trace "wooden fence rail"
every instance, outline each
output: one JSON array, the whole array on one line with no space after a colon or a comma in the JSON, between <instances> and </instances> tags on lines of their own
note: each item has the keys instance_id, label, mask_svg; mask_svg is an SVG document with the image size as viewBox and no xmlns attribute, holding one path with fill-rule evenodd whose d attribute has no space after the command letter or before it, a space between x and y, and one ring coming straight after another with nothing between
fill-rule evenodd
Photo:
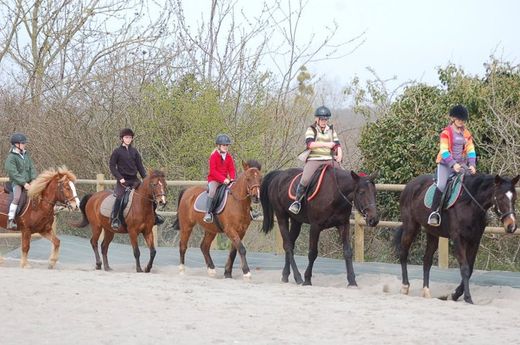
<instances>
[{"instance_id":1,"label":"wooden fence rail","mask_svg":"<svg viewBox=\"0 0 520 345\"><path fill-rule=\"evenodd\" d=\"M356 262L364 262L364 233L367 226L364 220L358 212L354 212L354 219L350 219L350 224L354 226L354 258ZM76 185L96 185L96 191L101 191L107 186L116 185L116 180L106 180L103 174L97 174L95 180L89 179L77 179ZM438 260L440 268L448 268L449 257L448 248L449 243L447 238L440 237L439 241ZM376 190L381 191L385 191L400 192L404 190L405 184L376 184ZM167 181L167 186L193 186L198 185L202 186L206 185L207 181L186 181L178 180L176 181ZM375 227L390 228L398 228L402 223L394 221L380 220L379 224ZM278 230L275 233L275 247L273 251L280 253L283 251L282 240ZM485 233L505 234L504 228L499 227L486 227ZM20 233L16 232L8 232L6 233L0 233L0 238L12 238L20 237ZM171 211L157 212L164 216L175 216L177 212ZM156 247L158 238L157 233L157 228L155 225L154 230L154 238ZM0 183L9 180L5 177L0 177ZM256 221L263 221L260 216ZM520 232L516 232L515 235L520 235ZM517 192L520 192L520 188L517 188Z\"/></svg>"}]
</instances>

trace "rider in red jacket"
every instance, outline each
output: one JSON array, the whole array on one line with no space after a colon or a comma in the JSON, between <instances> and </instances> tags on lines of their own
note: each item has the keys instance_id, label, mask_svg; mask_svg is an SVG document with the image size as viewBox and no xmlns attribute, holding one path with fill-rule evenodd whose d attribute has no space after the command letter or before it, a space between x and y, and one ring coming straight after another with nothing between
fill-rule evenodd
<instances>
[{"instance_id":1,"label":"rider in red jacket","mask_svg":"<svg viewBox=\"0 0 520 345\"><path fill-rule=\"evenodd\" d=\"M221 184L228 184L237 177L233 157L228 152L229 145L232 144L231 140L227 134L219 134L216 139L216 148L209 157L209 170L207 179L208 181L208 195L206 208L207 210L203 220L208 223L213 223L213 216L210 209L217 189Z\"/></svg>"}]
</instances>

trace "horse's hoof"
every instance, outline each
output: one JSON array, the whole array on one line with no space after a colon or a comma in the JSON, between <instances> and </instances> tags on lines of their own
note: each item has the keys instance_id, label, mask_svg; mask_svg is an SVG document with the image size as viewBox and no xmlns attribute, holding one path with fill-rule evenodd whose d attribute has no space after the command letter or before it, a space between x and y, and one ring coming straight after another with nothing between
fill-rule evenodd
<instances>
[{"instance_id":1,"label":"horse's hoof","mask_svg":"<svg viewBox=\"0 0 520 345\"><path fill-rule=\"evenodd\" d=\"M400 288L400 293L406 295L408 295L410 286L408 285L402 285L401 290Z\"/></svg>"},{"instance_id":2,"label":"horse's hoof","mask_svg":"<svg viewBox=\"0 0 520 345\"><path fill-rule=\"evenodd\" d=\"M113 271L113 269L111 267L107 266L107 268L106 266L104 270L108 272Z\"/></svg>"},{"instance_id":3,"label":"horse's hoof","mask_svg":"<svg viewBox=\"0 0 520 345\"><path fill-rule=\"evenodd\" d=\"M246 280L251 280L252 277L251 272L247 272L247 273L243 275L243 279Z\"/></svg>"},{"instance_id":4,"label":"horse's hoof","mask_svg":"<svg viewBox=\"0 0 520 345\"><path fill-rule=\"evenodd\" d=\"M284 276L282 276L280 280L280 281L284 283L288 283L289 280L288 277Z\"/></svg>"},{"instance_id":5,"label":"horse's hoof","mask_svg":"<svg viewBox=\"0 0 520 345\"><path fill-rule=\"evenodd\" d=\"M467 303L472 304L474 304L471 297L464 297L464 301Z\"/></svg>"},{"instance_id":6,"label":"horse's hoof","mask_svg":"<svg viewBox=\"0 0 520 345\"><path fill-rule=\"evenodd\" d=\"M216 269L212 268L214 269L209 268L208 267L207 272L210 277L215 277L216 275Z\"/></svg>"},{"instance_id":7,"label":"horse's hoof","mask_svg":"<svg viewBox=\"0 0 520 345\"><path fill-rule=\"evenodd\" d=\"M100 262L99 264L96 264L95 269L97 270L101 270L102 266Z\"/></svg>"},{"instance_id":8,"label":"horse's hoof","mask_svg":"<svg viewBox=\"0 0 520 345\"><path fill-rule=\"evenodd\" d=\"M459 297L456 293L452 293L451 296L451 300L454 301L458 301L458 300L460 296Z\"/></svg>"},{"instance_id":9,"label":"horse's hoof","mask_svg":"<svg viewBox=\"0 0 520 345\"><path fill-rule=\"evenodd\" d=\"M151 269L151 267L146 267L144 272L146 273L150 273Z\"/></svg>"},{"instance_id":10,"label":"horse's hoof","mask_svg":"<svg viewBox=\"0 0 520 345\"><path fill-rule=\"evenodd\" d=\"M181 264L181 266L180 264L178 268L179 270L179 275L184 275L185 273L185 265Z\"/></svg>"},{"instance_id":11,"label":"horse's hoof","mask_svg":"<svg viewBox=\"0 0 520 345\"><path fill-rule=\"evenodd\" d=\"M348 283L347 286L347 288L358 288L358 287L357 283Z\"/></svg>"},{"instance_id":12,"label":"horse's hoof","mask_svg":"<svg viewBox=\"0 0 520 345\"><path fill-rule=\"evenodd\" d=\"M54 269L56 265L56 263L49 263L48 268L49 269Z\"/></svg>"},{"instance_id":13,"label":"horse's hoof","mask_svg":"<svg viewBox=\"0 0 520 345\"><path fill-rule=\"evenodd\" d=\"M311 286L312 285L311 281L304 281L302 285L305 286Z\"/></svg>"},{"instance_id":14,"label":"horse's hoof","mask_svg":"<svg viewBox=\"0 0 520 345\"><path fill-rule=\"evenodd\" d=\"M228 272L224 273L224 278L229 279L233 278L232 277L232 274Z\"/></svg>"},{"instance_id":15,"label":"horse's hoof","mask_svg":"<svg viewBox=\"0 0 520 345\"><path fill-rule=\"evenodd\" d=\"M424 287L422 291L422 297L426 298L430 298L432 297L430 291L430 289L426 287Z\"/></svg>"}]
</instances>

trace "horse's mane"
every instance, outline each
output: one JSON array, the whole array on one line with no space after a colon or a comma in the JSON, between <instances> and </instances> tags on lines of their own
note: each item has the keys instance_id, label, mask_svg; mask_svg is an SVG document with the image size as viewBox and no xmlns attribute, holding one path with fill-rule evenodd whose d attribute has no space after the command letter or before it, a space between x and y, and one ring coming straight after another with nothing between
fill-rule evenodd
<instances>
[{"instance_id":1,"label":"horse's mane","mask_svg":"<svg viewBox=\"0 0 520 345\"><path fill-rule=\"evenodd\" d=\"M58 175L63 175L62 180L66 178L73 182L76 180L76 176L69 170L64 166L56 168L50 168L44 171L40 174L38 176L35 180L31 182L31 186L28 191L28 196L32 198L37 199L41 197L41 194L45 189L50 181Z\"/></svg>"},{"instance_id":2,"label":"horse's mane","mask_svg":"<svg viewBox=\"0 0 520 345\"><path fill-rule=\"evenodd\" d=\"M157 170L151 170L148 175L149 175L150 178L154 177L165 178L165 173L163 171Z\"/></svg>"},{"instance_id":3,"label":"horse's mane","mask_svg":"<svg viewBox=\"0 0 520 345\"><path fill-rule=\"evenodd\" d=\"M494 175L480 174L474 175L469 175L465 177L464 182L465 185L472 195L477 195L480 190L486 190L488 186L494 182L495 177ZM461 200L470 199L470 196L466 193L462 193Z\"/></svg>"}]
</instances>

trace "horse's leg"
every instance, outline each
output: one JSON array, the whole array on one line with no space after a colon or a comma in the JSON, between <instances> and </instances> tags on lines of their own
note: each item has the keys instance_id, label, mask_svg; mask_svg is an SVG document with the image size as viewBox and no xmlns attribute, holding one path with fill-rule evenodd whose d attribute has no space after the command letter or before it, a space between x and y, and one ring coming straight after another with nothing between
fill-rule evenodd
<instances>
[{"instance_id":1,"label":"horse's leg","mask_svg":"<svg viewBox=\"0 0 520 345\"><path fill-rule=\"evenodd\" d=\"M468 243L467 250L466 249L467 255L467 256L470 268L469 276L471 277L473 270L476 257L479 246L479 242L475 242L477 243ZM459 286L457 287L452 295L452 300L457 301L460 296L464 293L465 289L464 281L462 280Z\"/></svg>"},{"instance_id":2,"label":"horse's leg","mask_svg":"<svg viewBox=\"0 0 520 345\"><path fill-rule=\"evenodd\" d=\"M296 221L292 219L290 223L289 239L289 243L288 243L290 247L289 252L289 258L286 253L286 257L287 277L290 273L289 264L292 266L293 274L295 281L298 285L304 283L300 272L299 271L294 258L294 251L295 243L300 234L301 230L302 223Z\"/></svg>"},{"instance_id":3,"label":"horse's leg","mask_svg":"<svg viewBox=\"0 0 520 345\"><path fill-rule=\"evenodd\" d=\"M53 269L54 268L59 257L60 241L52 230L52 226L49 226L47 230L47 231L41 233L42 237L43 237L50 241L52 245L51 253L49 257L49 263L48 267L49 269Z\"/></svg>"},{"instance_id":4,"label":"horse's leg","mask_svg":"<svg viewBox=\"0 0 520 345\"><path fill-rule=\"evenodd\" d=\"M337 227L340 233L343 249L343 253L346 265L348 286L357 286L356 279L355 281L355 276L353 264L353 253L351 245L351 238L350 234L349 223L347 223Z\"/></svg>"},{"instance_id":5,"label":"horse's leg","mask_svg":"<svg viewBox=\"0 0 520 345\"><path fill-rule=\"evenodd\" d=\"M226 233L229 239L231 240L232 244L239 254L241 259L242 269L244 277L245 278L249 278L251 277L251 273L246 259L246 250L242 242L240 237L235 229L231 228L228 226L225 230Z\"/></svg>"},{"instance_id":6,"label":"horse's leg","mask_svg":"<svg viewBox=\"0 0 520 345\"><path fill-rule=\"evenodd\" d=\"M180 261L179 266L179 274L183 275L185 272L185 256L187 249L189 239L193 229L193 225L189 224L185 224L179 220L180 228L179 251L180 256L179 261Z\"/></svg>"},{"instance_id":7,"label":"horse's leg","mask_svg":"<svg viewBox=\"0 0 520 345\"><path fill-rule=\"evenodd\" d=\"M130 231L129 229L129 233L130 241L132 247L136 265L136 272L140 273L143 272L143 271L140 264L140 251L138 245L138 240L137 235L138 237L137 231Z\"/></svg>"},{"instance_id":8,"label":"horse's leg","mask_svg":"<svg viewBox=\"0 0 520 345\"><path fill-rule=\"evenodd\" d=\"M214 277L216 274L215 266L210 254L211 243L212 243L216 236L216 233L210 232L205 230L204 232L204 236L201 242L200 247L202 253L204 257L207 267L207 271L209 276Z\"/></svg>"},{"instance_id":9,"label":"horse's leg","mask_svg":"<svg viewBox=\"0 0 520 345\"><path fill-rule=\"evenodd\" d=\"M456 238L454 241L454 253L459 263L460 267L460 271L462 280L461 284L464 292L464 300L468 303L473 303L470 292L469 287L469 280L471 273L470 265L468 261L466 250L468 244L460 238ZM454 293L451 298L456 297ZM457 298L461 296L459 295Z\"/></svg>"},{"instance_id":10,"label":"horse's leg","mask_svg":"<svg viewBox=\"0 0 520 345\"><path fill-rule=\"evenodd\" d=\"M401 294L408 294L410 286L408 275L407 266L407 261L410 248L417 235L420 231L420 224L411 221L407 222L403 221L403 224L401 228L402 233L401 237L399 255L399 260L401 265L402 273L402 281Z\"/></svg>"},{"instance_id":11,"label":"horse's leg","mask_svg":"<svg viewBox=\"0 0 520 345\"><path fill-rule=\"evenodd\" d=\"M110 271L112 270L109 265L108 260L108 251L109 245L111 242L114 236L113 232L109 230L105 230L104 233L104 237L101 246L104 270L106 271Z\"/></svg>"},{"instance_id":12,"label":"horse's leg","mask_svg":"<svg viewBox=\"0 0 520 345\"><path fill-rule=\"evenodd\" d=\"M31 236L31 231L27 229L23 229L21 235L22 239L21 254L20 267L23 268L28 268L32 267L28 264L28 252L30 248Z\"/></svg>"},{"instance_id":13,"label":"horse's leg","mask_svg":"<svg viewBox=\"0 0 520 345\"><path fill-rule=\"evenodd\" d=\"M432 235L427 232L427 244L425 252L423 259L423 289L422 296L427 298L431 298L430 290L429 287L429 283L430 271L433 261L433 257L438 247L438 243L439 241L438 237Z\"/></svg>"},{"instance_id":14,"label":"horse's leg","mask_svg":"<svg viewBox=\"0 0 520 345\"><path fill-rule=\"evenodd\" d=\"M91 224L92 234L92 236L90 240L91 245L95 255L96 265L96 269L100 271L102 264L101 259L98 248L98 241L101 234L103 230L100 226L95 226Z\"/></svg>"},{"instance_id":15,"label":"horse's leg","mask_svg":"<svg viewBox=\"0 0 520 345\"><path fill-rule=\"evenodd\" d=\"M232 246L229 252L228 259L226 263L225 268L224 277L227 278L232 278L232 270L235 258L236 258L237 251L235 247L233 246Z\"/></svg>"},{"instance_id":16,"label":"horse's leg","mask_svg":"<svg viewBox=\"0 0 520 345\"><path fill-rule=\"evenodd\" d=\"M312 285L311 281L313 265L318 255L318 247L319 237L322 229L315 225L311 224L310 232L309 237L309 244L308 259L309 261L308 266L304 274L305 281L304 281L303 285Z\"/></svg>"},{"instance_id":17,"label":"horse's leg","mask_svg":"<svg viewBox=\"0 0 520 345\"><path fill-rule=\"evenodd\" d=\"M152 230L151 227L148 231L144 233L144 238L150 252L150 256L149 261L146 267L145 268L145 272L148 273L150 272L153 264L154 259L156 255L156 250L154 246L154 235Z\"/></svg>"}]
</instances>

